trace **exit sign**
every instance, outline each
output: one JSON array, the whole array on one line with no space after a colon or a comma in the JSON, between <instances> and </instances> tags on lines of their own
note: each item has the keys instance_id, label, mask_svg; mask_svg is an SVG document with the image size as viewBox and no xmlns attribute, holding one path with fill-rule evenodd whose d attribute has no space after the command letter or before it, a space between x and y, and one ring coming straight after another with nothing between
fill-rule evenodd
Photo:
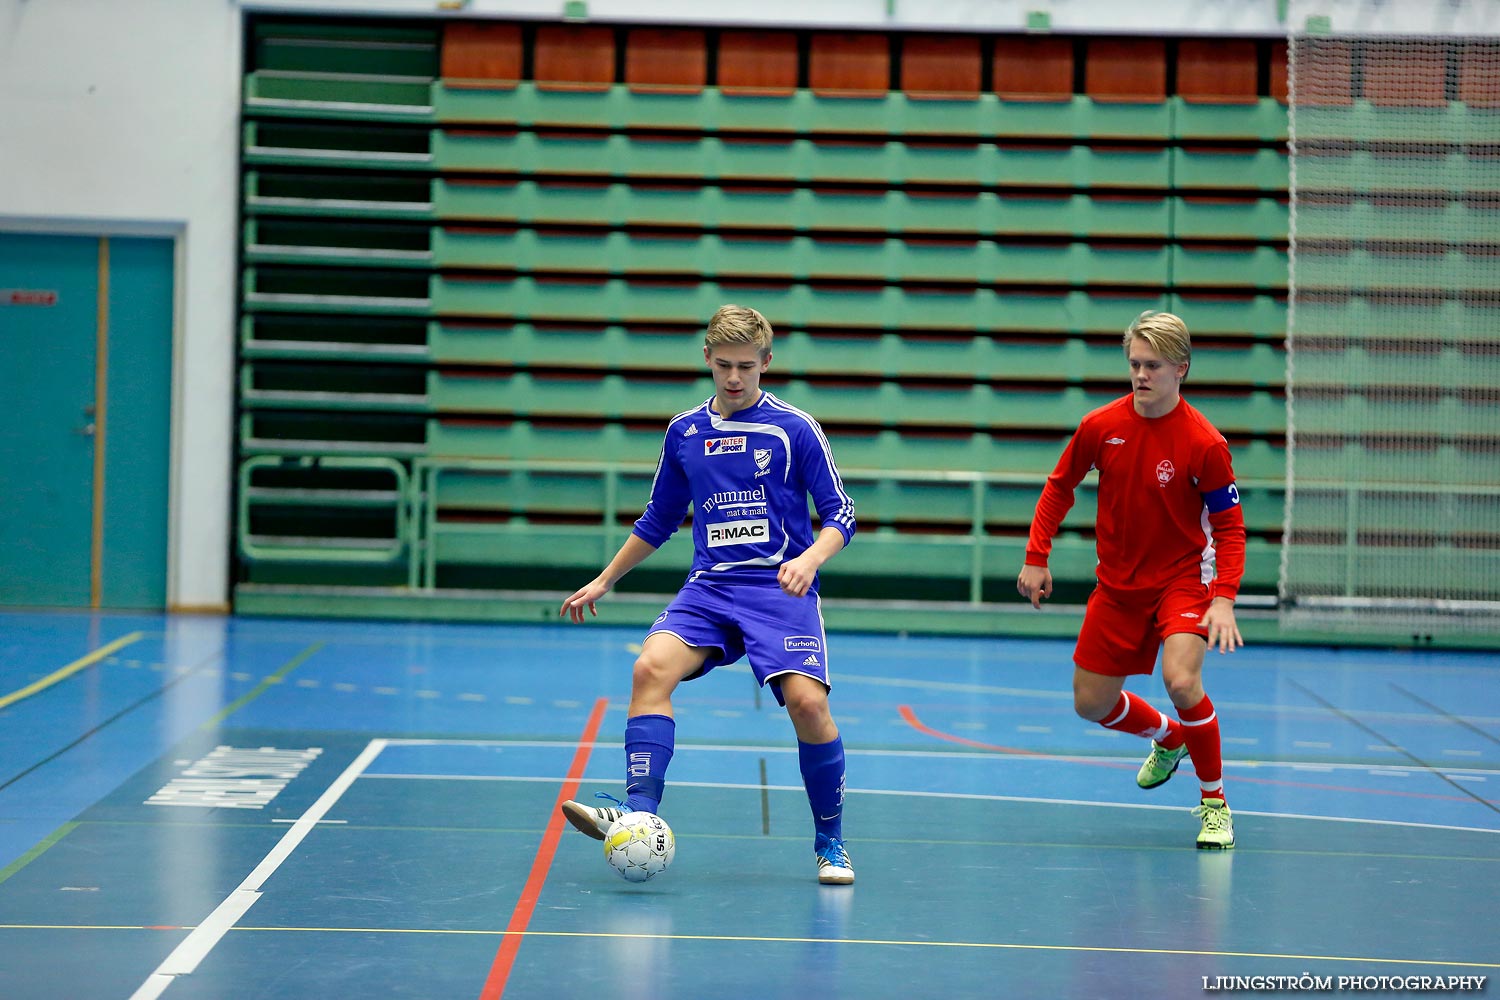
<instances>
[{"instance_id":1,"label":"exit sign","mask_svg":"<svg viewBox=\"0 0 1500 1000\"><path fill-rule=\"evenodd\" d=\"M48 307L55 306L58 298L57 290L33 289L0 289L0 305L23 306L37 306Z\"/></svg>"}]
</instances>

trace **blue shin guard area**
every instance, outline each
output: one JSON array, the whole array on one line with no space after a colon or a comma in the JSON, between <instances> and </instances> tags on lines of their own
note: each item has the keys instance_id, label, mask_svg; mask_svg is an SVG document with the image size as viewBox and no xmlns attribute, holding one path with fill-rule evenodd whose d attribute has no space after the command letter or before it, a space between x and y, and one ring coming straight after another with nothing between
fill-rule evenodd
<instances>
[{"instance_id":1,"label":"blue shin guard area","mask_svg":"<svg viewBox=\"0 0 1500 1000\"><path fill-rule=\"evenodd\" d=\"M625 727L625 739L626 808L655 813L659 811L664 792L666 774L674 753L675 741L675 722L669 715L645 714L627 719Z\"/></svg>"}]
</instances>

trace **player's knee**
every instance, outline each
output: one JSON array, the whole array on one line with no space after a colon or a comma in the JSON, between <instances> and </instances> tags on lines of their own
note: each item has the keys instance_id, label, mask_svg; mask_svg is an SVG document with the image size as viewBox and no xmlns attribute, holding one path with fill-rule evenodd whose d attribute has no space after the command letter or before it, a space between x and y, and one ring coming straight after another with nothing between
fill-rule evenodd
<instances>
[{"instance_id":1,"label":"player's knee","mask_svg":"<svg viewBox=\"0 0 1500 1000\"><path fill-rule=\"evenodd\" d=\"M794 724L800 731L804 728L815 728L831 718L826 691L818 684L804 684L783 685L782 692L786 709Z\"/></svg>"},{"instance_id":2,"label":"player's knee","mask_svg":"<svg viewBox=\"0 0 1500 1000\"><path fill-rule=\"evenodd\" d=\"M1178 675L1169 675L1164 677L1164 685L1168 695L1173 704L1179 707L1190 707L1202 699L1203 693L1200 676L1195 673Z\"/></svg>"},{"instance_id":3,"label":"player's knee","mask_svg":"<svg viewBox=\"0 0 1500 1000\"><path fill-rule=\"evenodd\" d=\"M1106 718L1118 704L1120 692L1119 687L1099 675L1081 670L1075 672L1073 688L1075 714L1087 721L1098 722Z\"/></svg>"},{"instance_id":4,"label":"player's knee","mask_svg":"<svg viewBox=\"0 0 1500 1000\"><path fill-rule=\"evenodd\" d=\"M1096 691L1074 687L1074 708L1077 715L1087 721L1096 722L1104 718L1118 700L1118 696L1113 694L1106 698Z\"/></svg>"},{"instance_id":5,"label":"player's knee","mask_svg":"<svg viewBox=\"0 0 1500 1000\"><path fill-rule=\"evenodd\" d=\"M657 690L674 686L676 679L673 675L673 667L662 658L649 652L643 652L636 660L633 667L632 682L635 690Z\"/></svg>"}]
</instances>

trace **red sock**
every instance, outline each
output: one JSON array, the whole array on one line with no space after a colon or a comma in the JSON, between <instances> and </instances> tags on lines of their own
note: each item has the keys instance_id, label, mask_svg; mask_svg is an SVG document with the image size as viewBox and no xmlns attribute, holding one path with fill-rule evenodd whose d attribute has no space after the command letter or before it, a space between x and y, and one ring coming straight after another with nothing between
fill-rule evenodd
<instances>
[{"instance_id":1,"label":"red sock","mask_svg":"<svg viewBox=\"0 0 1500 1000\"><path fill-rule=\"evenodd\" d=\"M1210 700L1206 694L1198 704L1190 708L1178 708L1177 713L1181 720L1192 763L1199 780L1202 798L1215 798L1224 800L1220 730L1215 711Z\"/></svg>"},{"instance_id":2,"label":"red sock","mask_svg":"<svg viewBox=\"0 0 1500 1000\"><path fill-rule=\"evenodd\" d=\"M1168 718L1144 700L1127 692L1122 691L1116 706L1098 723L1106 728L1153 739L1170 749L1182 745L1182 726L1177 722Z\"/></svg>"}]
</instances>

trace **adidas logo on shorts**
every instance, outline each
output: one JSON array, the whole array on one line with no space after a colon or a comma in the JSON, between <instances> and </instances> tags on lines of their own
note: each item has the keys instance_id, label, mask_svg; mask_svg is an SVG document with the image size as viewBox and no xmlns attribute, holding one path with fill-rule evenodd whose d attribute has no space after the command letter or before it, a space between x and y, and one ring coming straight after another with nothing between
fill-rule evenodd
<instances>
[{"instance_id":1,"label":"adidas logo on shorts","mask_svg":"<svg viewBox=\"0 0 1500 1000\"><path fill-rule=\"evenodd\" d=\"M802 661L802 665L807 666L819 666L820 662L815 655L810 654Z\"/></svg>"}]
</instances>

